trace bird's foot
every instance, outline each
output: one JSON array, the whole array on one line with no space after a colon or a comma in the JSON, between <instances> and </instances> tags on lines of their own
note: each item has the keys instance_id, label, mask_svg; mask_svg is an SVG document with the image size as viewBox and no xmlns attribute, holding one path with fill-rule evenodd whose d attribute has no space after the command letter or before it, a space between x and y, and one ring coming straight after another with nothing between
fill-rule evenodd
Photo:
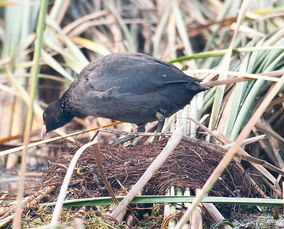
<instances>
[{"instance_id":1,"label":"bird's foot","mask_svg":"<svg viewBox=\"0 0 284 229\"><path fill-rule=\"evenodd\" d=\"M156 133L160 133L162 131L164 124L165 120L165 116L159 112L158 113L157 111L155 115L158 121L158 125L156 131ZM156 141L159 140L159 136L155 136L153 140L154 143Z\"/></svg>"},{"instance_id":2,"label":"bird's foot","mask_svg":"<svg viewBox=\"0 0 284 229\"><path fill-rule=\"evenodd\" d=\"M114 139L110 144L110 145L115 146L122 144L123 144L134 139L136 137L133 135L129 135L116 139Z\"/></svg>"},{"instance_id":3,"label":"bird's foot","mask_svg":"<svg viewBox=\"0 0 284 229\"><path fill-rule=\"evenodd\" d=\"M114 140L109 144L113 146L117 145L122 144L123 144L129 141L134 140L137 136L132 135L128 135ZM145 124L140 124L139 126L138 124L137 132L145 132Z\"/></svg>"}]
</instances>

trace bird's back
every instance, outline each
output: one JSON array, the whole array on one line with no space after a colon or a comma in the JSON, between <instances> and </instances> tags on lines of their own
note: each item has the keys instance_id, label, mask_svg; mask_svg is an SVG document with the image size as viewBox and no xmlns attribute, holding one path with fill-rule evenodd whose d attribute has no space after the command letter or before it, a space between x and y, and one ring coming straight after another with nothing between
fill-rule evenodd
<instances>
[{"instance_id":1,"label":"bird's back","mask_svg":"<svg viewBox=\"0 0 284 229\"><path fill-rule=\"evenodd\" d=\"M201 91L206 90L206 88L200 85L198 80L185 74L173 65L150 56L144 54L132 53L118 53L103 57L91 63L83 69L78 78L74 81L69 90L68 94L77 95L68 97L68 103L76 104L76 112L85 115L99 116L139 124L155 120L155 112L161 112L166 117L174 113L188 104L194 95Z\"/></svg>"}]
</instances>

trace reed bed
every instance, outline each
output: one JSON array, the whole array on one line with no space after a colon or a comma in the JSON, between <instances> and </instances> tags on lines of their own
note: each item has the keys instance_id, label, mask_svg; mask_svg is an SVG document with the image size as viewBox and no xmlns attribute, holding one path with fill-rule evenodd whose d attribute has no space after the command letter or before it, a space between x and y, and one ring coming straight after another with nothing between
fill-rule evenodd
<instances>
[{"instance_id":1,"label":"reed bed","mask_svg":"<svg viewBox=\"0 0 284 229\"><path fill-rule=\"evenodd\" d=\"M27 189L23 195L25 175L34 164L47 163L48 159L55 161L54 155L58 155L76 145L86 143L95 130L100 130L98 137L99 144L106 144L118 135L128 133L132 125L117 123L106 119L91 117L73 120L71 124L57 130L46 140L40 141L40 129L42 125L42 114L47 104L58 98L88 63L102 56L116 52L142 52L173 63L190 75L202 80L202 84L209 86L210 90L197 95L188 106L167 120L162 131L166 137L182 126L182 135L186 137L197 138L228 150L223 159L209 178L194 187L180 189L173 181L168 188L162 191L176 195L197 195L198 197L191 205L178 203L164 206L168 210L163 220L155 227L181 228L185 224L190 228L195 228L186 221L195 222L191 214L201 215L195 211L200 201L214 185L232 159L237 160L242 169L251 175L251 180L258 188L259 197L279 199L283 198L283 187L284 117L283 113L284 95L284 5L282 1L260 0L254 1L227 0L223 1L151 0L97 0L91 1L79 0L7 1L0 2L1 33L0 86L0 152L1 174L5 178L10 169L19 168L19 161L22 161L19 186L14 193L18 195L18 211L12 205L9 216L1 210L0 224L21 228L21 203L27 199ZM125 224L136 221L130 215L123 217ZM102 223L111 227L116 224L108 219ZM12 188L1 192L3 201ZM128 191L136 184L129 182ZM49 195L55 188L47 187ZM209 212L208 205L201 205ZM156 207L151 205L152 215ZM230 223L224 224L226 228L230 228ZM259 198L259 206L264 202ZM241 146L247 140L247 145Z\"/></svg>"}]
</instances>

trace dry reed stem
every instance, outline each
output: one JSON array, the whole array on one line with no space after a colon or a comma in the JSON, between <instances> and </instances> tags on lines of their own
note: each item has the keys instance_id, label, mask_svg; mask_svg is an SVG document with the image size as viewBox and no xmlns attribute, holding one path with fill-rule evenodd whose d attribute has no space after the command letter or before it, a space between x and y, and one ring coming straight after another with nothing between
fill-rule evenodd
<instances>
[{"instance_id":1,"label":"dry reed stem","mask_svg":"<svg viewBox=\"0 0 284 229\"><path fill-rule=\"evenodd\" d=\"M247 73L230 71L221 70L205 69L200 69L198 70L187 70L187 73L192 74L213 74L217 75L221 74L235 76L242 79L244 78L257 80L263 80L277 82L279 81L279 78L272 76L271 77L268 73L258 74ZM277 75L281 75L281 73L277 73Z\"/></svg>"},{"instance_id":2,"label":"dry reed stem","mask_svg":"<svg viewBox=\"0 0 284 229\"><path fill-rule=\"evenodd\" d=\"M87 133L93 131L100 130L100 129L109 127L118 125L124 123L122 122L116 122L109 124L99 127L86 130L84 130L76 132L62 136L55 137L50 139L43 140L32 143L30 143L27 147L27 148L31 148L39 146L45 144L68 138L74 136L81 134ZM8 154L17 152L23 150L23 146L19 146L11 149L5 150L0 152L0 157Z\"/></svg>"},{"instance_id":3,"label":"dry reed stem","mask_svg":"<svg viewBox=\"0 0 284 229\"><path fill-rule=\"evenodd\" d=\"M72 159L69 165L68 169L64 178L64 180L59 193L57 201L52 217L51 222L51 226L52 228L56 226L60 216L60 212L62 208L63 204L70 181L77 162L80 157L85 150L89 147L97 143L95 142L90 142L80 147L75 154Z\"/></svg>"},{"instance_id":4,"label":"dry reed stem","mask_svg":"<svg viewBox=\"0 0 284 229\"><path fill-rule=\"evenodd\" d=\"M197 207L193 212L190 218L190 223L189 228L192 229L202 229L203 227L203 222L202 211L201 206L203 205L199 204L201 205ZM195 191L196 195L199 191L199 189L196 189ZM190 207L190 204L187 206Z\"/></svg>"},{"instance_id":5,"label":"dry reed stem","mask_svg":"<svg viewBox=\"0 0 284 229\"><path fill-rule=\"evenodd\" d=\"M109 13L108 12L107 10L103 10L95 12L94 12L81 17L65 26L62 30L62 31L65 35L69 35L70 32L75 29L83 23L89 21L90 21L97 18L105 16Z\"/></svg>"},{"instance_id":6,"label":"dry reed stem","mask_svg":"<svg viewBox=\"0 0 284 229\"><path fill-rule=\"evenodd\" d=\"M17 192L15 217L13 218L13 222L12 229L21 229L21 218L23 210L22 202L24 195L25 176L26 168L26 163L28 147L32 130L32 126L34 113L34 100L36 96L38 79L39 69L39 63L41 54L41 50L43 41L43 36L45 24L45 20L47 11L48 0L46 0L41 2L40 6L38 19L36 31L37 37L35 41L35 48L33 60L33 65L31 71L30 94L29 92L30 97L25 125L24 138L24 143L21 160L20 169L21 172L20 177L18 184L18 190Z\"/></svg>"},{"instance_id":7,"label":"dry reed stem","mask_svg":"<svg viewBox=\"0 0 284 229\"><path fill-rule=\"evenodd\" d=\"M183 136L183 127L180 127L174 131L166 146L151 164L138 181L133 187L127 195L113 212L111 215L113 218L117 218L120 214L127 206L145 185L151 178L156 171L157 171L180 142Z\"/></svg>"},{"instance_id":8,"label":"dry reed stem","mask_svg":"<svg viewBox=\"0 0 284 229\"><path fill-rule=\"evenodd\" d=\"M242 142L242 146L243 146L257 142L260 140L266 139L266 136L264 135L260 135L258 136L257 136L245 139ZM233 142L231 143L227 143L226 145L222 146L223 148L228 149L234 144Z\"/></svg>"},{"instance_id":9,"label":"dry reed stem","mask_svg":"<svg viewBox=\"0 0 284 229\"><path fill-rule=\"evenodd\" d=\"M283 143L284 143L284 138L281 136L271 128L264 124L260 122L257 122L256 124L256 128L257 128L271 135L275 138Z\"/></svg>"},{"instance_id":10,"label":"dry reed stem","mask_svg":"<svg viewBox=\"0 0 284 229\"><path fill-rule=\"evenodd\" d=\"M113 201L115 204L119 204L118 200L116 199L115 194L112 188L105 175L104 168L103 170L102 161L100 155L98 144L95 144L94 147L94 155L97 165L98 170L106 189L111 197Z\"/></svg>"}]
</instances>

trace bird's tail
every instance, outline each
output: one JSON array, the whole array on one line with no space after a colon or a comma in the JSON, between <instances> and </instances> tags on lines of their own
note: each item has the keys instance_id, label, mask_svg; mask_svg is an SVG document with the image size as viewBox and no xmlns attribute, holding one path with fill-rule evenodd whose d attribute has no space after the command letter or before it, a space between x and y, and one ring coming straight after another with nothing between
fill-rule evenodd
<instances>
[{"instance_id":1,"label":"bird's tail","mask_svg":"<svg viewBox=\"0 0 284 229\"><path fill-rule=\"evenodd\" d=\"M196 93L197 95L197 93L210 89L207 87L202 85L198 82L193 82L187 85L187 87L188 89Z\"/></svg>"}]
</instances>

